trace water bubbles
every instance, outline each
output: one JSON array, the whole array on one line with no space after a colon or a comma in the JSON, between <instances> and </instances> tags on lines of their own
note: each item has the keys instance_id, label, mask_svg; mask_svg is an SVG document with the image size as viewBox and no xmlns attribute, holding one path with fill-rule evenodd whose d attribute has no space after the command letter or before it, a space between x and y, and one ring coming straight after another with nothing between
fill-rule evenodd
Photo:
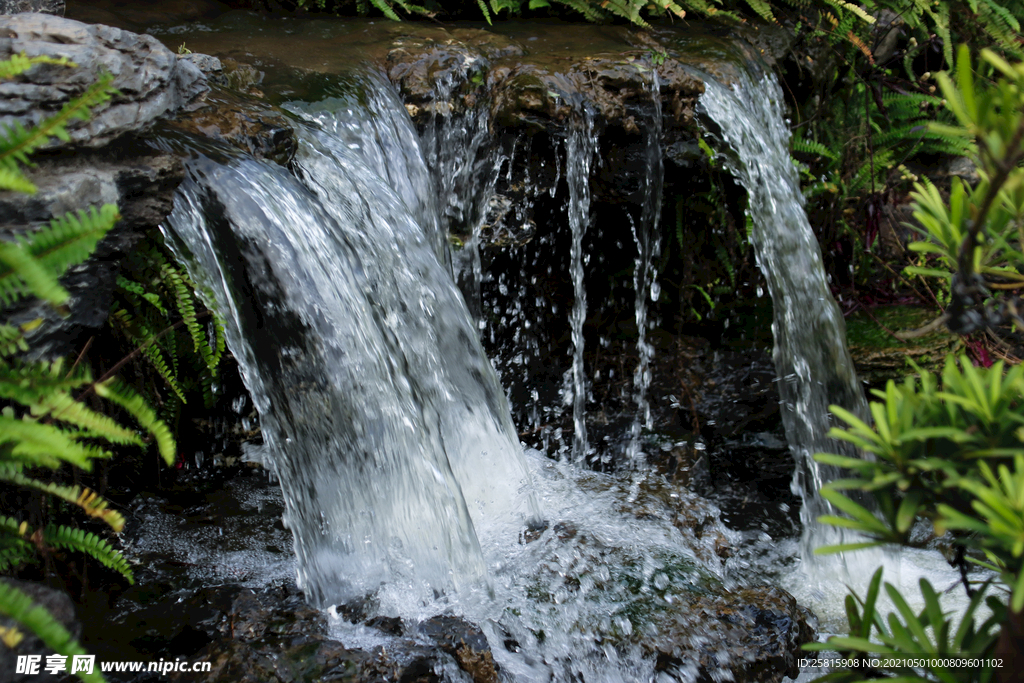
<instances>
[{"instance_id":1,"label":"water bubbles","mask_svg":"<svg viewBox=\"0 0 1024 683\"><path fill-rule=\"evenodd\" d=\"M655 281L651 283L650 295L652 302L657 302L660 296L661 290L661 286L659 282Z\"/></svg>"}]
</instances>

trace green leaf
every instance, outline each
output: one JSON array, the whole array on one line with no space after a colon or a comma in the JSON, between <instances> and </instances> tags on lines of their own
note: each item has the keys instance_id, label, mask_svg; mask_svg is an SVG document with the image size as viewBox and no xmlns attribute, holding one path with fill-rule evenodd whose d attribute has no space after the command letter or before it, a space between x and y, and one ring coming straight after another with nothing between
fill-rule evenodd
<instances>
[{"instance_id":1,"label":"green leaf","mask_svg":"<svg viewBox=\"0 0 1024 683\"><path fill-rule=\"evenodd\" d=\"M0 581L0 613L7 615L27 628L44 642L47 648L59 654L69 657L76 655L86 655L85 651L63 626L57 621L43 608L33 603L27 595L8 583ZM91 674L81 672L77 674L84 683L105 683L105 678L95 669Z\"/></svg>"}]
</instances>

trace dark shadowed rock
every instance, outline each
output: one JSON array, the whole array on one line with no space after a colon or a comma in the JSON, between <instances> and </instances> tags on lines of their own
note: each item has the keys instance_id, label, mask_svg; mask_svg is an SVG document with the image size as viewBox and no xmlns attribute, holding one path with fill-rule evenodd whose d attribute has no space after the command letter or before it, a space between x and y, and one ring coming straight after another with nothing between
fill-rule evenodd
<instances>
[{"instance_id":1,"label":"dark shadowed rock","mask_svg":"<svg viewBox=\"0 0 1024 683\"><path fill-rule=\"evenodd\" d=\"M104 72L114 76L113 85L120 93L87 121L75 120L68 125L69 142L52 142L50 147L82 146L101 147L121 135L141 131L157 119L192 103L207 91L206 81L198 66L188 60L181 60L153 36L136 34L107 26L86 24L45 14L18 14L0 18L0 60L22 52L30 56L66 57L78 65L74 67L40 64L12 80L0 84L0 125L11 126L16 121L27 127L55 114L68 102L82 93Z\"/></svg>"}]
</instances>

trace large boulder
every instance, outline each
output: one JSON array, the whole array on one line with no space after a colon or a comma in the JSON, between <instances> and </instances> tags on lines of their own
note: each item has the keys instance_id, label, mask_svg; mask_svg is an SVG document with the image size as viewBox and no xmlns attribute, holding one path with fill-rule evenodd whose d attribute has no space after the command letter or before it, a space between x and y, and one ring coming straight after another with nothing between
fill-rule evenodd
<instances>
[{"instance_id":1,"label":"large boulder","mask_svg":"<svg viewBox=\"0 0 1024 683\"><path fill-rule=\"evenodd\" d=\"M0 18L0 59L7 59L16 54L70 59L77 67L40 64L10 81L0 84L0 126L10 127L17 121L28 128L55 114L70 101L80 95L105 72L115 77L112 84L118 91L107 106L97 109L87 121L75 120L68 124L69 140L50 143L54 147L81 146L102 147L121 135L141 132L157 119L192 103L208 90L202 71L190 60L181 60L155 38L101 25L90 25L46 14L24 13Z\"/></svg>"}]
</instances>

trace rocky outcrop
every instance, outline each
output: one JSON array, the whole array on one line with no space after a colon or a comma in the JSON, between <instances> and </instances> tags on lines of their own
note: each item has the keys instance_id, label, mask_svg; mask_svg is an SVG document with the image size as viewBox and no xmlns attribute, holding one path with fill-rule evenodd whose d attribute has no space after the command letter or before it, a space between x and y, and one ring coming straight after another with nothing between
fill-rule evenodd
<instances>
[{"instance_id":1,"label":"rocky outcrop","mask_svg":"<svg viewBox=\"0 0 1024 683\"><path fill-rule=\"evenodd\" d=\"M183 164L176 154L156 150L142 139L157 121L199 106L209 90L203 69L216 73L220 66L218 60L197 55L182 60L154 38L100 25L89 25L45 14L19 14L0 18L0 60L19 54L71 59L75 66L39 64L13 79L0 83L0 127L20 125L29 128L52 116L90 87L101 74L111 74L117 91L107 103L96 108L88 120L73 119L67 124L68 139L52 138L25 173L38 189L33 195L0 191L0 239L12 239L69 212L109 203L117 204L122 218L86 263L71 268L61 281L71 296L67 312L36 302L23 302L18 309L5 311L4 317L14 324L40 319L44 322L27 337L35 357L53 357L70 354L83 336L105 325L117 274L117 264L135 245L143 233L158 226L171 211L174 193L184 176ZM260 145L261 127L244 139L251 148Z\"/></svg>"},{"instance_id":2,"label":"rocky outcrop","mask_svg":"<svg viewBox=\"0 0 1024 683\"><path fill-rule=\"evenodd\" d=\"M136 34L107 26L86 24L45 14L17 14L0 20L0 60L22 52L30 57L41 56L69 59L76 67L41 64L9 82L0 83L0 125L9 127L16 122L29 127L56 113L67 103L80 95L104 73L113 75L112 86L118 91L107 105L97 109L87 121L75 120L67 125L69 140L51 142L50 148L80 146L99 148L128 133L138 133L160 118L191 104L208 90L202 71L191 61L181 60L153 36Z\"/></svg>"}]
</instances>

